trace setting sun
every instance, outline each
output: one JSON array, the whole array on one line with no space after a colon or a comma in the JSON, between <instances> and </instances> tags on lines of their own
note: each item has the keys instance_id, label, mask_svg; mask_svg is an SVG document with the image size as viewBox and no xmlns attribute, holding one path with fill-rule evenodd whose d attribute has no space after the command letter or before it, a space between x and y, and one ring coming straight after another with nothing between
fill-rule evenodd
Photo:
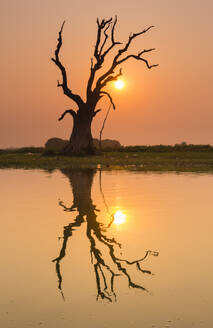
<instances>
[{"instance_id":1,"label":"setting sun","mask_svg":"<svg viewBox=\"0 0 213 328\"><path fill-rule=\"evenodd\" d=\"M113 223L117 225L119 225L125 222L126 220L126 215L121 211L120 210L116 211L113 215L114 219Z\"/></svg>"},{"instance_id":2,"label":"setting sun","mask_svg":"<svg viewBox=\"0 0 213 328\"><path fill-rule=\"evenodd\" d=\"M117 80L115 83L115 88L118 89L122 89L124 86L124 81L122 80Z\"/></svg>"}]
</instances>

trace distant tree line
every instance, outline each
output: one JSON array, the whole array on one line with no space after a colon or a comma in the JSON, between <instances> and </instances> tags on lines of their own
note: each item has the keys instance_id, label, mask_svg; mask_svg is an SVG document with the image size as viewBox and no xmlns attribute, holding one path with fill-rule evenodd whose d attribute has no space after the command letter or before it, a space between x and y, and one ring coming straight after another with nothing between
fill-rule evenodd
<instances>
[{"instance_id":1,"label":"distant tree line","mask_svg":"<svg viewBox=\"0 0 213 328\"><path fill-rule=\"evenodd\" d=\"M131 152L174 152L178 151L189 152L212 152L213 150L213 146L212 146L208 144L207 145L201 144L195 145L197 144L188 144L185 142L181 142L183 143L172 145L161 145L163 144L157 145L152 145L132 146L121 147L120 151Z\"/></svg>"},{"instance_id":2,"label":"distant tree line","mask_svg":"<svg viewBox=\"0 0 213 328\"><path fill-rule=\"evenodd\" d=\"M188 144L185 142L181 142L183 143L172 145L149 145L127 146L122 146L121 148L117 149L111 149L109 148L104 150L103 152L107 151L124 152L163 152L212 152L213 150L213 146L209 144L203 145L205 144ZM0 149L0 156L1 154L10 153L20 153L18 154L25 153L45 153L45 149L42 147L24 147L20 148L16 148ZM54 155L54 152L52 152L52 155Z\"/></svg>"}]
</instances>

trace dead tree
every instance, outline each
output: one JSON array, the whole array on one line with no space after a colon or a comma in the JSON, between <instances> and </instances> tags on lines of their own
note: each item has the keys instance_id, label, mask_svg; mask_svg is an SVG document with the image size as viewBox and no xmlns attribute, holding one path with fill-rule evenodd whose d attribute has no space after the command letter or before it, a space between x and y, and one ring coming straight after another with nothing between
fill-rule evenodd
<instances>
[{"instance_id":1,"label":"dead tree","mask_svg":"<svg viewBox=\"0 0 213 328\"><path fill-rule=\"evenodd\" d=\"M94 118L101 109L95 109L100 99L104 96L108 97L114 110L116 108L111 95L104 89L110 82L115 81L122 75L122 70L121 66L129 59L134 59L143 62L149 70L150 69L158 65L150 65L148 61L143 55L149 52L153 52L154 48L142 50L136 54L129 54L128 51L133 40L149 31L153 26L146 28L140 32L131 34L125 44L115 41L115 29L117 22L117 16L114 17L107 20L103 19L102 21L97 20L97 36L93 56L91 59L90 73L86 89L86 100L83 100L81 96L73 92L68 85L67 75L65 66L62 63L59 56L62 43L62 34L65 22L64 21L59 32L58 41L55 52L55 55L52 60L60 70L62 78L62 82L58 82L58 87L61 87L65 95L77 104L77 110L69 109L63 112L59 119L62 120L66 114L70 114L73 119L73 128L70 139L70 143L66 147L64 151L68 154L89 154L94 153L94 148L91 130L91 125ZM112 59L109 67L104 67L106 57L111 54L111 51L119 45L119 49ZM103 73L96 80L96 73L102 69Z\"/></svg>"}]
</instances>

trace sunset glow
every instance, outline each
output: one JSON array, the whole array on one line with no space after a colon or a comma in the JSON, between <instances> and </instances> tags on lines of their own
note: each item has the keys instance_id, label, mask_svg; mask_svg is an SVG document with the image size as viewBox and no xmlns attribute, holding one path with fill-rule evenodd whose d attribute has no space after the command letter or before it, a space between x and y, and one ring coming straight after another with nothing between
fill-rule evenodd
<instances>
[{"instance_id":1,"label":"sunset glow","mask_svg":"<svg viewBox=\"0 0 213 328\"><path fill-rule=\"evenodd\" d=\"M115 88L118 89L122 89L124 86L124 81L122 80L117 80L115 83Z\"/></svg>"},{"instance_id":2,"label":"sunset glow","mask_svg":"<svg viewBox=\"0 0 213 328\"><path fill-rule=\"evenodd\" d=\"M105 57L105 62L97 73L92 87L94 88L99 77L111 67L114 55L118 54L119 49L123 49L131 34L138 33L151 26L155 27L133 39L127 52L122 54L118 61L130 55L138 56L141 51L156 48L151 52L144 53L143 57L147 59L150 65L159 64L159 67L148 68L144 62L133 57L117 66L112 75L117 76L121 67L123 75L119 76L117 81L110 82L103 91L110 93L116 108L116 112L112 111L106 126L104 138L115 139L124 145L151 145L162 144L171 145L185 141L191 144L212 144L213 136L212 123L213 111L211 72L213 63L205 57L211 58L213 53L213 45L210 41L212 36L213 22L211 15L213 8L213 1L175 1L175 9L172 1L152 1L146 2L134 0L130 2L117 1L102 2L95 0L91 2L83 1L78 2L49 0L43 1L3 1L0 13L4 32L4 49L2 53L1 82L1 100L2 112L0 128L1 132L0 148L34 146L43 147L48 139L54 137L69 140L72 130L72 118L68 115L58 122L59 117L65 109L72 108L76 110L75 105L63 92L61 87L57 88L57 79L62 84L62 76L59 69L51 59L56 49L58 34L64 20L66 20L62 34L63 38L59 56L67 72L67 83L70 90L79 95L85 100L85 93L89 77L92 57L94 66L97 58L93 57L97 35L97 20L115 18L113 13L118 13L114 37L115 45ZM98 113L92 124L92 134L95 139L98 135L104 114ZM108 35L102 54L110 47L112 23L110 28L106 31ZM102 108L108 100L106 94L97 105L97 109ZM198 31L205 26L205 33L199 33L195 35L194 31ZM204 51L197 51L197 44ZM200 116L205 120L200 125ZM104 33L100 43L105 41ZM13 93L13 97L7 96Z\"/></svg>"}]
</instances>

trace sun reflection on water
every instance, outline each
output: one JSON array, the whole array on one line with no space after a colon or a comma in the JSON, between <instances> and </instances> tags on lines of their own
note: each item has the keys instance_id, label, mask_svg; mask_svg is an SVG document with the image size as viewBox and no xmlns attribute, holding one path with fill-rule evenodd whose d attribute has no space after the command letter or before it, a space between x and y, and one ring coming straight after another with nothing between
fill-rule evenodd
<instances>
[{"instance_id":1,"label":"sun reflection on water","mask_svg":"<svg viewBox=\"0 0 213 328\"><path fill-rule=\"evenodd\" d=\"M126 216L121 210L117 210L113 215L114 220L113 223L117 225L118 225L122 224L126 222Z\"/></svg>"}]
</instances>

